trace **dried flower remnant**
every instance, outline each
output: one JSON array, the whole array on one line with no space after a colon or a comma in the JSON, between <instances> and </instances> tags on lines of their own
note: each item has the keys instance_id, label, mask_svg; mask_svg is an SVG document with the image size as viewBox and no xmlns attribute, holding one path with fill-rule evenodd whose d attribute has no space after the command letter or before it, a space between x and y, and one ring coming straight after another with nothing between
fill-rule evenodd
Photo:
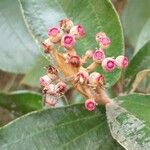
<instances>
[{"instance_id":1,"label":"dried flower remnant","mask_svg":"<svg viewBox=\"0 0 150 150\"><path fill-rule=\"evenodd\" d=\"M63 94L67 91L67 87L66 83L65 83L61 81L60 82L56 84L55 89L55 90L58 95L62 95Z\"/></svg>"},{"instance_id":2,"label":"dried flower remnant","mask_svg":"<svg viewBox=\"0 0 150 150\"><path fill-rule=\"evenodd\" d=\"M81 63L81 59L80 56L76 55L68 57L67 63L73 66L74 67L80 67Z\"/></svg>"},{"instance_id":3,"label":"dried flower remnant","mask_svg":"<svg viewBox=\"0 0 150 150\"><path fill-rule=\"evenodd\" d=\"M55 107L56 103L57 105L58 99L58 98L54 96L52 96L48 94L46 94L45 99L45 104L49 106L47 107L53 108L51 107Z\"/></svg>"},{"instance_id":4,"label":"dried flower remnant","mask_svg":"<svg viewBox=\"0 0 150 150\"><path fill-rule=\"evenodd\" d=\"M78 83L83 84L88 82L88 78L89 78L88 72L84 71L80 70L82 71L80 71L76 74L74 79L75 83Z\"/></svg>"},{"instance_id":5,"label":"dried flower remnant","mask_svg":"<svg viewBox=\"0 0 150 150\"><path fill-rule=\"evenodd\" d=\"M76 39L79 39L84 37L85 35L85 30L83 26L81 25L75 25L77 26L73 26L70 30L70 34L74 35Z\"/></svg>"},{"instance_id":6,"label":"dried flower remnant","mask_svg":"<svg viewBox=\"0 0 150 150\"><path fill-rule=\"evenodd\" d=\"M64 32L69 33L71 28L75 25L73 24L72 20L68 19L64 19L60 21L60 27Z\"/></svg>"},{"instance_id":7,"label":"dried flower remnant","mask_svg":"<svg viewBox=\"0 0 150 150\"><path fill-rule=\"evenodd\" d=\"M54 44L51 42L49 38L47 39L42 43L44 50L44 51L46 54L50 53L53 49L54 48Z\"/></svg>"},{"instance_id":8,"label":"dried flower remnant","mask_svg":"<svg viewBox=\"0 0 150 150\"><path fill-rule=\"evenodd\" d=\"M101 76L101 74L97 72L94 72L90 74L89 79L89 84L94 87L95 86L99 85L103 85L104 83L104 78L102 74Z\"/></svg>"},{"instance_id":9,"label":"dried flower remnant","mask_svg":"<svg viewBox=\"0 0 150 150\"><path fill-rule=\"evenodd\" d=\"M102 67L104 71L110 73L116 69L116 67L123 69L128 66L128 61L127 57L123 56L118 56L116 59L111 57L107 57L105 53L107 48L111 45L111 39L104 32L100 32L96 34L96 41L98 44L98 48L94 50L87 50L84 56L79 56L76 51L76 44L80 39L85 37L86 34L83 26L78 24L76 25L69 19L64 19L60 21L60 28L54 27L49 29L48 34L48 38L43 42L43 46L45 54L51 54L57 64L54 66L47 66L47 75L40 78L40 82L43 92L45 99L44 98L45 103L50 107L55 107L61 96L63 96L67 90L67 85L69 81L79 93L80 92L85 98L85 108L89 111L95 110L97 104L101 104L105 105L111 102L111 99L107 95L104 87L105 83L105 79L103 75L94 70L98 67ZM86 67L83 66L90 58L93 62ZM61 74L65 75L63 80ZM60 48L65 51L60 51Z\"/></svg>"},{"instance_id":10,"label":"dried flower remnant","mask_svg":"<svg viewBox=\"0 0 150 150\"><path fill-rule=\"evenodd\" d=\"M40 83L41 87L44 87L48 85L52 82L52 79L47 75L42 76L44 77L40 77Z\"/></svg>"}]
</instances>

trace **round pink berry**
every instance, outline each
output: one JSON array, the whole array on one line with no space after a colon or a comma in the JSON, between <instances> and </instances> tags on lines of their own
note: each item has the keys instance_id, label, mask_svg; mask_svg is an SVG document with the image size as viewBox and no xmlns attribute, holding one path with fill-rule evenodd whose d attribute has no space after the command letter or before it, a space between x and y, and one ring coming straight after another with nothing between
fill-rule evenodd
<instances>
[{"instance_id":1,"label":"round pink berry","mask_svg":"<svg viewBox=\"0 0 150 150\"><path fill-rule=\"evenodd\" d=\"M72 56L70 56L67 61L69 64L70 64L74 67L80 67L81 64L81 60L80 56L76 55Z\"/></svg>"},{"instance_id":2,"label":"round pink berry","mask_svg":"<svg viewBox=\"0 0 150 150\"><path fill-rule=\"evenodd\" d=\"M101 76L101 74L97 72L94 72L90 74L89 79L89 83L92 85L103 84L104 82L104 78L102 74Z\"/></svg>"},{"instance_id":3,"label":"round pink berry","mask_svg":"<svg viewBox=\"0 0 150 150\"><path fill-rule=\"evenodd\" d=\"M110 72L112 72L116 67L116 63L115 59L114 59L110 57L106 58L102 61L102 67L105 71Z\"/></svg>"},{"instance_id":4,"label":"round pink berry","mask_svg":"<svg viewBox=\"0 0 150 150\"><path fill-rule=\"evenodd\" d=\"M111 41L109 37L108 38L104 32L100 32L96 34L96 40L99 44L102 49L105 49L109 47L111 43Z\"/></svg>"},{"instance_id":5,"label":"round pink berry","mask_svg":"<svg viewBox=\"0 0 150 150\"><path fill-rule=\"evenodd\" d=\"M51 42L54 43L55 43L59 42L62 36L62 34L59 28L53 27L54 28L50 28L48 31L48 34Z\"/></svg>"},{"instance_id":6,"label":"round pink berry","mask_svg":"<svg viewBox=\"0 0 150 150\"><path fill-rule=\"evenodd\" d=\"M128 58L124 56L120 55L122 56L118 56L116 59L116 63L119 68L123 69L127 68L128 64Z\"/></svg>"},{"instance_id":7,"label":"round pink berry","mask_svg":"<svg viewBox=\"0 0 150 150\"><path fill-rule=\"evenodd\" d=\"M76 42L74 36L70 34L66 34L68 35L64 35L61 40L61 45L66 48L73 48L74 47Z\"/></svg>"},{"instance_id":8,"label":"round pink berry","mask_svg":"<svg viewBox=\"0 0 150 150\"><path fill-rule=\"evenodd\" d=\"M81 25L75 25L77 26L73 26L70 31L70 34L74 35L76 39L77 39L81 38L85 36L85 30L83 26Z\"/></svg>"},{"instance_id":9,"label":"round pink berry","mask_svg":"<svg viewBox=\"0 0 150 150\"><path fill-rule=\"evenodd\" d=\"M52 82L51 78L47 75L42 76L44 77L40 77L40 83L41 87L44 87L48 85Z\"/></svg>"},{"instance_id":10,"label":"round pink berry","mask_svg":"<svg viewBox=\"0 0 150 150\"><path fill-rule=\"evenodd\" d=\"M55 88L56 89L56 93L60 95L65 93L67 91L67 87L66 83L62 82L61 82L57 83L57 84Z\"/></svg>"},{"instance_id":11,"label":"round pink berry","mask_svg":"<svg viewBox=\"0 0 150 150\"><path fill-rule=\"evenodd\" d=\"M74 24L73 23L70 19L64 19L60 21L60 28L65 32L69 32L71 28L72 28Z\"/></svg>"},{"instance_id":12,"label":"round pink berry","mask_svg":"<svg viewBox=\"0 0 150 150\"><path fill-rule=\"evenodd\" d=\"M103 50L101 49L97 49L93 54L93 61L98 62L96 63L101 63L104 58L105 58L105 54Z\"/></svg>"},{"instance_id":13,"label":"round pink berry","mask_svg":"<svg viewBox=\"0 0 150 150\"><path fill-rule=\"evenodd\" d=\"M57 36L58 33L60 33L60 29L55 27L51 28L48 30L48 35L51 36Z\"/></svg>"},{"instance_id":14,"label":"round pink berry","mask_svg":"<svg viewBox=\"0 0 150 150\"><path fill-rule=\"evenodd\" d=\"M95 100L91 99L89 99L85 101L85 108L89 111L93 111L96 107L97 104L96 104Z\"/></svg>"},{"instance_id":15,"label":"round pink berry","mask_svg":"<svg viewBox=\"0 0 150 150\"><path fill-rule=\"evenodd\" d=\"M87 83L88 82L88 78L89 78L88 72L84 71L83 72L82 70L78 72L75 76L74 81L77 82L82 83L80 84Z\"/></svg>"}]
</instances>

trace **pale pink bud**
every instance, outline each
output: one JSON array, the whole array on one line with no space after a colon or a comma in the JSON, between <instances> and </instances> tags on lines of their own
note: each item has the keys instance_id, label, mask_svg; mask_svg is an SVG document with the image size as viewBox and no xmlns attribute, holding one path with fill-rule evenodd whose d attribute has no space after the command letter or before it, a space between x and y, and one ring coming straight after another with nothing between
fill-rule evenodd
<instances>
[{"instance_id":1,"label":"pale pink bud","mask_svg":"<svg viewBox=\"0 0 150 150\"><path fill-rule=\"evenodd\" d=\"M92 58L93 57L93 53L95 53L91 50L87 50L89 51L86 51L85 55L89 58Z\"/></svg>"},{"instance_id":2,"label":"pale pink bud","mask_svg":"<svg viewBox=\"0 0 150 150\"><path fill-rule=\"evenodd\" d=\"M60 95L65 93L67 91L67 87L66 83L62 82L61 82L57 83L57 84L55 88L56 89L56 93Z\"/></svg>"},{"instance_id":3,"label":"pale pink bud","mask_svg":"<svg viewBox=\"0 0 150 150\"><path fill-rule=\"evenodd\" d=\"M54 45L50 40L49 38L47 39L42 43L44 50L45 53L50 53L53 49Z\"/></svg>"},{"instance_id":4,"label":"pale pink bud","mask_svg":"<svg viewBox=\"0 0 150 150\"><path fill-rule=\"evenodd\" d=\"M96 40L99 44L102 49L105 49L109 47L111 43L111 41L109 37L108 38L104 32L100 32L96 34Z\"/></svg>"},{"instance_id":5,"label":"pale pink bud","mask_svg":"<svg viewBox=\"0 0 150 150\"><path fill-rule=\"evenodd\" d=\"M54 28L50 28L48 31L48 34L51 42L55 43L59 42L62 36L62 34L59 28L55 27L52 27Z\"/></svg>"},{"instance_id":6,"label":"pale pink bud","mask_svg":"<svg viewBox=\"0 0 150 150\"><path fill-rule=\"evenodd\" d=\"M106 58L102 61L102 67L105 71L110 72L112 72L116 67L116 63L115 59L114 59L110 57Z\"/></svg>"},{"instance_id":7,"label":"pale pink bud","mask_svg":"<svg viewBox=\"0 0 150 150\"><path fill-rule=\"evenodd\" d=\"M79 25L76 25L72 27L70 31L70 34L74 35L76 39L78 39L84 37L85 33L85 28L84 30L83 26Z\"/></svg>"},{"instance_id":8,"label":"pale pink bud","mask_svg":"<svg viewBox=\"0 0 150 150\"><path fill-rule=\"evenodd\" d=\"M93 54L93 61L98 62L96 63L101 63L104 58L105 58L105 54L103 50L101 49L97 49Z\"/></svg>"},{"instance_id":9,"label":"pale pink bud","mask_svg":"<svg viewBox=\"0 0 150 150\"><path fill-rule=\"evenodd\" d=\"M53 107L57 104L58 100L57 97L49 95L50 94L46 94L45 100L46 104L48 104L49 107Z\"/></svg>"},{"instance_id":10,"label":"pale pink bud","mask_svg":"<svg viewBox=\"0 0 150 150\"><path fill-rule=\"evenodd\" d=\"M65 35L64 35L61 40L61 45L66 48L70 48L69 49L74 47L76 42L74 36L69 34Z\"/></svg>"},{"instance_id":11,"label":"pale pink bud","mask_svg":"<svg viewBox=\"0 0 150 150\"><path fill-rule=\"evenodd\" d=\"M45 86L43 90L44 92L45 93L51 95L56 95L56 91L55 86L54 84L50 84L46 86Z\"/></svg>"},{"instance_id":12,"label":"pale pink bud","mask_svg":"<svg viewBox=\"0 0 150 150\"><path fill-rule=\"evenodd\" d=\"M90 74L89 78L89 82L91 85L95 85L99 84L103 85L104 81L104 78L102 74L101 76L101 74L97 72L94 72Z\"/></svg>"},{"instance_id":13,"label":"pale pink bud","mask_svg":"<svg viewBox=\"0 0 150 150\"><path fill-rule=\"evenodd\" d=\"M100 32L96 34L96 41L99 42L99 39L103 37L106 37L106 34L104 32Z\"/></svg>"},{"instance_id":14,"label":"pale pink bud","mask_svg":"<svg viewBox=\"0 0 150 150\"><path fill-rule=\"evenodd\" d=\"M96 107L97 104L96 104L95 100L91 99L89 99L85 101L85 108L89 111L93 111Z\"/></svg>"},{"instance_id":15,"label":"pale pink bud","mask_svg":"<svg viewBox=\"0 0 150 150\"><path fill-rule=\"evenodd\" d=\"M58 77L58 70L54 67L50 65L47 67L47 71L49 76L52 80L56 80Z\"/></svg>"},{"instance_id":16,"label":"pale pink bud","mask_svg":"<svg viewBox=\"0 0 150 150\"><path fill-rule=\"evenodd\" d=\"M60 28L65 32L69 32L71 28L72 28L74 24L73 23L70 19L64 19L60 21Z\"/></svg>"},{"instance_id":17,"label":"pale pink bud","mask_svg":"<svg viewBox=\"0 0 150 150\"><path fill-rule=\"evenodd\" d=\"M72 65L74 67L80 67L81 63L81 60L80 56L76 55L72 56L70 56L67 61L67 63Z\"/></svg>"},{"instance_id":18,"label":"pale pink bud","mask_svg":"<svg viewBox=\"0 0 150 150\"><path fill-rule=\"evenodd\" d=\"M52 82L51 78L47 75L42 76L44 77L40 77L40 83L41 87L44 87L48 85Z\"/></svg>"},{"instance_id":19,"label":"pale pink bud","mask_svg":"<svg viewBox=\"0 0 150 150\"><path fill-rule=\"evenodd\" d=\"M128 58L124 56L118 56L116 59L116 63L119 68L123 69L127 68L128 64Z\"/></svg>"},{"instance_id":20,"label":"pale pink bud","mask_svg":"<svg viewBox=\"0 0 150 150\"><path fill-rule=\"evenodd\" d=\"M81 84L89 82L88 81L88 76L89 78L88 72L84 71L79 71L75 76L74 81L77 82L81 83Z\"/></svg>"}]
</instances>

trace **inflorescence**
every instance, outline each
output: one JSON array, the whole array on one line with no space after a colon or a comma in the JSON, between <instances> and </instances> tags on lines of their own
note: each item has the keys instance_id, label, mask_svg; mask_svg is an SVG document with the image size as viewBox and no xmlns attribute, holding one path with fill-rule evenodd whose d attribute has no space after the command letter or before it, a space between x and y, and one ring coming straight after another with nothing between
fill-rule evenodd
<instances>
[{"instance_id":1,"label":"inflorescence","mask_svg":"<svg viewBox=\"0 0 150 150\"><path fill-rule=\"evenodd\" d=\"M42 88L44 96L44 102L50 107L54 107L57 103L61 96L63 96L67 90L67 82L71 82L75 89L81 93L85 98L85 108L90 111L94 110L97 104L105 104L111 102L110 98L106 94L104 89L105 79L103 75L95 71L96 68L100 66L102 67L104 71L109 72L113 72L117 67L121 69L125 69L128 65L128 61L127 57L121 55L116 58L112 57L106 57L105 52L107 48L111 45L111 39L103 32L97 33L95 38L97 43L99 47L94 50L87 50L84 56L79 56L76 51L75 46L77 41L84 37L86 33L84 27L81 25L76 25L69 19L65 19L60 21L59 27L53 27L48 30L48 38L42 44L44 48L44 52L48 55L52 56L56 62L55 66L47 66L47 75L40 78L40 84ZM94 61L87 67L83 67L89 60ZM63 73L65 80L61 79L61 74Z\"/></svg>"}]
</instances>

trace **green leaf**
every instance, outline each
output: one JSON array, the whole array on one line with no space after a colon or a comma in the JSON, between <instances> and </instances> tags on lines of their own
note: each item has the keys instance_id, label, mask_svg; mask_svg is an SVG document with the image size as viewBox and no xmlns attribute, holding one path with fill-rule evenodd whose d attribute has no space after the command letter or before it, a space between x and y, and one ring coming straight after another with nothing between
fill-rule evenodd
<instances>
[{"instance_id":1,"label":"green leaf","mask_svg":"<svg viewBox=\"0 0 150 150\"><path fill-rule=\"evenodd\" d=\"M93 49L97 47L98 47L95 40L95 35L97 32L104 31L112 40L112 44L108 50L107 51L107 56L117 56L123 53L124 46L123 45L123 41L122 30L118 16L109 0L56 0L50 1L52 0L38 0L34 1L28 0L19 0L23 10L23 12L29 27L36 38L41 42L43 39L47 38L47 32L48 28L53 26L57 26L59 21L64 18L71 18L75 23L80 23L85 27L86 31L86 36L83 40L79 41L76 48L78 53L82 55L83 54L89 49ZM112 86L118 79L120 75L120 71L116 70L113 74L107 73L105 73L106 79L108 86Z\"/></svg>"},{"instance_id":2,"label":"green leaf","mask_svg":"<svg viewBox=\"0 0 150 150\"><path fill-rule=\"evenodd\" d=\"M128 78L133 79L137 73L141 71L142 70L150 68L150 63L149 65L150 59L150 41L142 47L136 54L132 59L130 62L128 67L125 73L125 77Z\"/></svg>"},{"instance_id":3,"label":"green leaf","mask_svg":"<svg viewBox=\"0 0 150 150\"><path fill-rule=\"evenodd\" d=\"M43 108L42 107L42 96L38 93L33 92L29 91L14 91L16 92L7 93L9 94L1 93L0 94L0 106L5 108L9 110L10 111L16 111L16 112L24 114L35 110Z\"/></svg>"},{"instance_id":4,"label":"green leaf","mask_svg":"<svg viewBox=\"0 0 150 150\"><path fill-rule=\"evenodd\" d=\"M150 1L148 0L140 1L142 0L129 0L127 5L124 10L122 17L122 21L125 32L126 35L129 40L134 47L136 47L138 38L142 29L144 25L150 17L150 12L149 14L150 6ZM136 9L135 7L136 5Z\"/></svg>"},{"instance_id":5,"label":"green leaf","mask_svg":"<svg viewBox=\"0 0 150 150\"><path fill-rule=\"evenodd\" d=\"M119 150L123 148L111 137L105 116L104 109L100 107L95 111L89 112L81 105L75 105L69 107L43 110L26 115L9 124L5 126L0 129L0 149L6 150L24 150L28 149L33 150L33 149L46 150L56 150L60 149L70 150L85 149L92 150L90 149L97 150L99 149L104 150Z\"/></svg>"},{"instance_id":6,"label":"green leaf","mask_svg":"<svg viewBox=\"0 0 150 150\"><path fill-rule=\"evenodd\" d=\"M32 67L30 71L27 73L26 74L22 81L20 82L23 84L29 85L35 87L40 87L39 80L39 78L47 73L45 69L43 68L49 65L51 63L43 56L39 56L41 57L38 57L36 64Z\"/></svg>"},{"instance_id":7,"label":"green leaf","mask_svg":"<svg viewBox=\"0 0 150 150\"><path fill-rule=\"evenodd\" d=\"M150 116L149 118L150 110L150 95L134 94L129 94L131 95L124 96L120 96L116 98L115 97L115 102L118 102L106 106L107 117L109 125L113 138L117 140L125 149L143 150L147 150L150 149Z\"/></svg>"},{"instance_id":8,"label":"green leaf","mask_svg":"<svg viewBox=\"0 0 150 150\"><path fill-rule=\"evenodd\" d=\"M135 52L136 52L146 44L150 39L150 18L145 24L139 36L137 41L136 48Z\"/></svg>"},{"instance_id":9,"label":"green leaf","mask_svg":"<svg viewBox=\"0 0 150 150\"><path fill-rule=\"evenodd\" d=\"M0 22L1 26L0 27L0 32L1 36L0 37L0 51L1 55L0 62L0 69L11 72L18 73L23 73L31 68L31 67L34 63L34 59L36 58L40 51L39 51L37 46L33 40L26 27L20 10L18 1L17 0L11 1L13 0L2 0L4 1L0 1Z\"/></svg>"}]
</instances>

